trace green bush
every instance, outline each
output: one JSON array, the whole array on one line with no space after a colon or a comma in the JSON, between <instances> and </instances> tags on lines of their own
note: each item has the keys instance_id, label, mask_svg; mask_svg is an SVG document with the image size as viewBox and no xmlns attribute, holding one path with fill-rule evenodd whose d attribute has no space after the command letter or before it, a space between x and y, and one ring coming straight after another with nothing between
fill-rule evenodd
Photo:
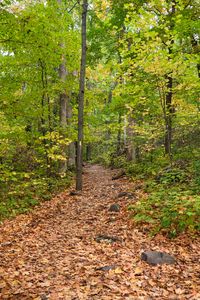
<instances>
[{"instance_id":1,"label":"green bush","mask_svg":"<svg viewBox=\"0 0 200 300\"><path fill-rule=\"evenodd\" d=\"M199 219L200 213L200 195L195 195L190 192L192 191L182 191L175 188L167 189L161 188L151 193L147 199L143 199L139 201L136 205L128 207L133 213L133 218L136 223L146 223L150 224L151 232L154 234L160 231L168 232L172 237L184 231L189 230L195 232L200 230L200 223Z\"/></svg>"},{"instance_id":2,"label":"green bush","mask_svg":"<svg viewBox=\"0 0 200 300\"><path fill-rule=\"evenodd\" d=\"M187 173L183 170L177 168L173 168L169 167L161 171L156 177L156 181L163 184L167 184L182 183L187 181L187 178L189 178L189 173Z\"/></svg>"},{"instance_id":3,"label":"green bush","mask_svg":"<svg viewBox=\"0 0 200 300\"><path fill-rule=\"evenodd\" d=\"M193 166L193 173L195 184L198 185L198 186L200 190L200 160L196 160L198 161L194 161Z\"/></svg>"},{"instance_id":4,"label":"green bush","mask_svg":"<svg viewBox=\"0 0 200 300\"><path fill-rule=\"evenodd\" d=\"M62 178L50 177L37 177L32 174L25 173L7 172L4 176L4 181L0 181L1 188L0 193L0 221L6 218L12 217L18 214L24 213L28 211L33 207L38 204L42 201L50 200L53 195L66 188L70 185L71 179L70 172L67 177Z\"/></svg>"}]
</instances>

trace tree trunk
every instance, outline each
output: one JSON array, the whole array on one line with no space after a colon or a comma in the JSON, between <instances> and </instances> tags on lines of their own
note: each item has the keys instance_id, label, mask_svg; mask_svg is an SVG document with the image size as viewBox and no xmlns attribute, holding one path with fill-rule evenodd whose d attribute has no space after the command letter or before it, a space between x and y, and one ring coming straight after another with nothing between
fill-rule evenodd
<instances>
[{"instance_id":1,"label":"tree trunk","mask_svg":"<svg viewBox=\"0 0 200 300\"><path fill-rule=\"evenodd\" d=\"M41 105L42 109L41 120L41 130L39 129L41 132L43 136L43 143L45 152L46 162L46 169L47 175L49 175L51 166L51 163L48 156L48 146L47 142L45 138L46 132L47 134L46 127L45 116L44 112L45 110L45 100L46 102L45 92L46 88L45 83L45 65L42 60L39 60L39 63L41 67L41 74L42 90L42 94Z\"/></svg>"},{"instance_id":2,"label":"tree trunk","mask_svg":"<svg viewBox=\"0 0 200 300\"><path fill-rule=\"evenodd\" d=\"M64 54L62 54L61 61L61 63L59 67L59 77L63 85L62 90L59 97L59 110L60 128L61 134L64 139L66 135L67 121L67 104L69 99L68 98L65 87L64 88L66 81L67 76L66 63L66 59ZM62 146L61 153L64 158L63 160L60 160L59 165L59 174L63 175L66 173L67 167L67 157L66 159L67 153L67 145L63 145L65 146ZM64 53L65 47L64 43L62 42L61 41L60 48L62 49L62 53ZM62 3L62 0L57 0L58 3L61 7Z\"/></svg>"},{"instance_id":3,"label":"tree trunk","mask_svg":"<svg viewBox=\"0 0 200 300\"><path fill-rule=\"evenodd\" d=\"M64 88L63 90L60 94L59 98L59 102L60 112L59 111L60 123L61 133L63 137L64 138L66 134L67 120L67 107L68 97ZM59 173L61 174L65 174L67 169L67 157L66 159L67 153L67 145L63 145L61 150L62 156L65 158L59 162ZM61 80L62 84L66 82L67 71L66 73L65 58L63 54L62 59L62 63L60 64L59 71L59 76ZM64 46L62 45L61 47L63 48Z\"/></svg>"},{"instance_id":4,"label":"tree trunk","mask_svg":"<svg viewBox=\"0 0 200 300\"><path fill-rule=\"evenodd\" d=\"M70 168L74 168L76 164L75 160L76 155L75 142L71 142L68 146L67 149L67 155L68 157L67 162L67 166ZM68 128L70 128L72 124L71 125L72 116L73 116L71 100L71 93L70 95L67 102L67 112L66 110L67 116L67 124ZM70 134L69 135L70 137Z\"/></svg>"},{"instance_id":5,"label":"tree trunk","mask_svg":"<svg viewBox=\"0 0 200 300\"><path fill-rule=\"evenodd\" d=\"M167 76L167 89L166 100L166 104L165 123L165 139L164 143L165 147L165 154L171 156L171 152L172 136L172 101L173 95L172 91L173 83L173 79L171 76Z\"/></svg>"},{"instance_id":6,"label":"tree trunk","mask_svg":"<svg viewBox=\"0 0 200 300\"><path fill-rule=\"evenodd\" d=\"M199 50L200 48L198 47L200 47L197 39L193 34L191 38L191 42L193 50L193 51L195 54L199 54L200 50ZM197 70L198 76L200 79L200 63L197 63Z\"/></svg>"},{"instance_id":7,"label":"tree trunk","mask_svg":"<svg viewBox=\"0 0 200 300\"><path fill-rule=\"evenodd\" d=\"M78 190L82 190L82 174L83 152L83 124L84 102L85 83L86 61L86 30L87 10L88 4L87 0L83 0L82 9L82 50L81 57L80 76L79 89L78 110L78 133L77 154L77 161L76 182L76 189Z\"/></svg>"},{"instance_id":8,"label":"tree trunk","mask_svg":"<svg viewBox=\"0 0 200 300\"><path fill-rule=\"evenodd\" d=\"M137 161L138 151L137 146L135 144L134 139L136 134L135 134L134 130L134 126L135 122L132 116L132 114L131 112L128 118L128 126L126 131L127 135L127 143L125 148L126 152L127 160L130 161L136 162Z\"/></svg>"},{"instance_id":9,"label":"tree trunk","mask_svg":"<svg viewBox=\"0 0 200 300\"><path fill-rule=\"evenodd\" d=\"M92 144L90 143L88 143L86 147L86 160L89 161L91 160L92 154Z\"/></svg>"},{"instance_id":10,"label":"tree trunk","mask_svg":"<svg viewBox=\"0 0 200 300\"><path fill-rule=\"evenodd\" d=\"M173 81L172 72L166 75L167 83L167 90L165 100L165 136L164 138L165 154L168 155L170 159L172 155L171 151L172 139L172 119L174 111L173 110L173 102L172 104L173 98L173 90L172 92L173 85ZM174 22L173 18L176 11L176 1L175 1L173 2L172 3L172 9L170 15L171 18L170 23L170 28L169 26L170 31L172 31L174 27ZM174 39L170 40L170 45L168 49L168 58L169 62L172 58L171 56L173 52Z\"/></svg>"},{"instance_id":11,"label":"tree trunk","mask_svg":"<svg viewBox=\"0 0 200 300\"><path fill-rule=\"evenodd\" d=\"M121 113L119 113L118 118L118 126L117 141L117 155L120 155L121 149L121 118L122 120L121 115Z\"/></svg>"}]
</instances>

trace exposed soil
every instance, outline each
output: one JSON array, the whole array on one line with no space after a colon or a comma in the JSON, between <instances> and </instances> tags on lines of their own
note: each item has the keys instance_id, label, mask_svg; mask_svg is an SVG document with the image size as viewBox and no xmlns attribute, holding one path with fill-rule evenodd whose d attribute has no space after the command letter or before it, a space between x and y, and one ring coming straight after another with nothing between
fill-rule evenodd
<instances>
[{"instance_id":1,"label":"exposed soil","mask_svg":"<svg viewBox=\"0 0 200 300\"><path fill-rule=\"evenodd\" d=\"M134 190L134 183L130 183L125 177L112 182L112 177L115 172L96 165L86 167L84 174L84 191L77 195L70 195L70 191L65 191L50 201L44 203L29 214L19 216L12 220L7 220L0 226L0 299L39 300L106 300L143 299L148 300L191 299L196 300L200 299L200 238L193 239L185 235L173 240L168 239L160 235L151 238L142 228L134 228L133 223L127 210L127 205L142 197L142 190ZM167 252L175 257L176 261L175 265L152 266L140 260L140 255L143 250L157 250ZM109 206L117 202L120 206L120 212L109 212ZM135 197L126 197L126 193L122 196L116 197L121 192L128 192L134 193Z\"/></svg>"}]
</instances>

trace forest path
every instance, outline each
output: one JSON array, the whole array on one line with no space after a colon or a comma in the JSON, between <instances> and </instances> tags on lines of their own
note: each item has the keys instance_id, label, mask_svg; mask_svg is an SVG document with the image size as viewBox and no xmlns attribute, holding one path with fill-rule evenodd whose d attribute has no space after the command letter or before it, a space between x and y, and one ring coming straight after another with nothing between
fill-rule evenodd
<instances>
[{"instance_id":1,"label":"forest path","mask_svg":"<svg viewBox=\"0 0 200 300\"><path fill-rule=\"evenodd\" d=\"M184 237L170 241L159 235L155 238L151 238L145 233L133 227L127 212L127 205L143 195L141 190L134 190L134 183L130 183L126 178L112 181L112 176L115 172L96 165L85 167L84 178L84 190L80 195L70 196L68 191L64 192L48 202L44 203L29 214L19 216L12 220L5 221L0 228L0 299L39 300L107 300L142 299L146 300L155 299L163 300L168 299L200 299L197 293L199 281L199 240L192 241ZM147 249L151 249L169 252L177 258L177 264L172 266L165 265L154 267L148 265L140 260L140 252ZM94 239L100 235L106 235L120 238L115 243L105 239L99 242ZM130 191L134 191L134 198L118 197L119 192ZM121 208L119 213L109 212L110 205L117 202ZM100 269L106 266L113 266L112 270Z\"/></svg>"}]
</instances>

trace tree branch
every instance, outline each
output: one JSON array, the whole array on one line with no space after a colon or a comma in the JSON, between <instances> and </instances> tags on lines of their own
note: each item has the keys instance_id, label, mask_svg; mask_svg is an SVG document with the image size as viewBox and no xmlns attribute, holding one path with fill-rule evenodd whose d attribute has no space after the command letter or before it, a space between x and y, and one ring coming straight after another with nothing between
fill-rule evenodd
<instances>
[{"instance_id":1,"label":"tree branch","mask_svg":"<svg viewBox=\"0 0 200 300\"><path fill-rule=\"evenodd\" d=\"M66 11L69 13L75 8L77 4L80 4L80 1L79 0L76 2L75 3L70 10Z\"/></svg>"}]
</instances>

